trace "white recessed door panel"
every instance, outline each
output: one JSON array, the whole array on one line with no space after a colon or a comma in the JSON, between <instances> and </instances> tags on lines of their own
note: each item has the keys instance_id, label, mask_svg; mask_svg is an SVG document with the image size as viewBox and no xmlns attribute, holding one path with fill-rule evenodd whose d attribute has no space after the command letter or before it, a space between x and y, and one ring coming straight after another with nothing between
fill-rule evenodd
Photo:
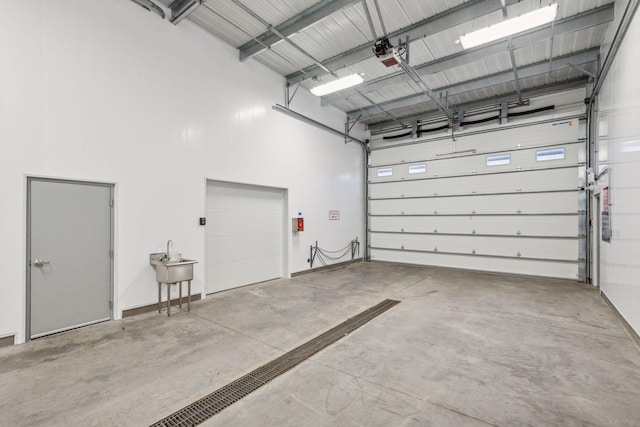
<instances>
[{"instance_id":1,"label":"white recessed door panel","mask_svg":"<svg viewBox=\"0 0 640 427\"><path fill-rule=\"evenodd\" d=\"M282 277L284 273L285 205L284 189L282 189L215 181L208 181L207 187L206 270L206 292L211 293L246 285Z\"/></svg>"}]
</instances>

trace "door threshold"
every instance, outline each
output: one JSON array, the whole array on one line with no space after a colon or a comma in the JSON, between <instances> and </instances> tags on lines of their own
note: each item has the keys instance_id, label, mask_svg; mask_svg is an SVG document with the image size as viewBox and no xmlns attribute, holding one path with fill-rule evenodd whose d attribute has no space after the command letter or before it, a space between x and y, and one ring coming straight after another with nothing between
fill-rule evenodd
<instances>
[{"instance_id":1,"label":"door threshold","mask_svg":"<svg viewBox=\"0 0 640 427\"><path fill-rule=\"evenodd\" d=\"M95 320L77 325L63 328L38 334L32 335L30 339L35 339L68 331L95 324L100 323L111 320L111 318L105 318L103 319Z\"/></svg>"}]
</instances>

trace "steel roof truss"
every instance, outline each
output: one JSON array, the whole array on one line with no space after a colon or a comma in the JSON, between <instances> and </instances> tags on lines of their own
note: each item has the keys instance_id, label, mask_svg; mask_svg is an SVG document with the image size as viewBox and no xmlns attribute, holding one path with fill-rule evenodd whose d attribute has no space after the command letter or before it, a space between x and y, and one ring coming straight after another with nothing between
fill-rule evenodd
<instances>
[{"instance_id":1,"label":"steel roof truss","mask_svg":"<svg viewBox=\"0 0 640 427\"><path fill-rule=\"evenodd\" d=\"M410 41L421 39L487 14L502 9L501 0L470 0L458 6L409 26L393 32L388 35L388 39L404 38L408 37ZM371 45L367 43L322 61L328 67L335 70L348 66L367 59L371 57ZM306 76L301 71L287 75L287 80L291 83L296 83L305 80ZM315 66L311 66L304 70L310 75L317 77L324 74L323 70ZM508 5L517 3L518 0L505 0Z\"/></svg>"},{"instance_id":2,"label":"steel roof truss","mask_svg":"<svg viewBox=\"0 0 640 427\"><path fill-rule=\"evenodd\" d=\"M239 47L239 57L242 62L264 51L266 46L270 47L283 39L279 35L287 37L301 31L328 16L336 12L361 1L362 0L323 0L318 3L286 21L274 27L275 31L267 30L264 34L255 37L263 43L259 43L253 40Z\"/></svg>"},{"instance_id":3,"label":"steel roof truss","mask_svg":"<svg viewBox=\"0 0 640 427\"><path fill-rule=\"evenodd\" d=\"M414 69L421 75L434 74L452 68L464 65L504 52L504 40L496 42L441 58L421 65L414 65ZM557 36L582 30L607 23L613 19L613 5L610 4L599 8L558 21L554 26L554 35ZM361 90L369 92L406 82L406 77L403 71L366 82L360 85ZM517 49L549 39L549 27L543 28L512 38L513 49ZM349 93L343 92L338 92L333 94L322 97L322 105L331 105L347 97Z\"/></svg>"},{"instance_id":4,"label":"steel roof truss","mask_svg":"<svg viewBox=\"0 0 640 427\"><path fill-rule=\"evenodd\" d=\"M585 76L558 83L554 83L533 88L522 92L523 104L527 106L529 98L550 94L583 87L589 81ZM475 110L490 108L498 109L503 102L507 102L509 107L518 105L517 97L517 93L513 92L505 95L499 98L491 97L477 100L470 103L461 104L453 107L463 111L466 114ZM442 121L444 118L439 110L435 108L415 115L402 116L401 120L409 122L416 121L422 122L429 121ZM379 134L402 129L390 121L381 121L373 123L367 123L372 134Z\"/></svg>"},{"instance_id":5,"label":"steel roof truss","mask_svg":"<svg viewBox=\"0 0 640 427\"><path fill-rule=\"evenodd\" d=\"M513 81L513 73L511 70L504 72L437 89L440 91L447 91L450 96L484 88L511 82ZM552 71L563 69L569 67L569 63L576 65L597 61L599 50L597 47L572 54L554 58L554 62L552 66ZM423 102L422 94L417 94L380 104L380 106L388 111L392 111L398 109L417 105ZM520 79L542 74L549 72L548 62L546 60L541 62L521 67L518 70L518 75ZM363 109L365 114L362 120L366 122L375 112L373 107L367 107ZM351 111L347 113L351 115L355 112Z\"/></svg>"}]
</instances>

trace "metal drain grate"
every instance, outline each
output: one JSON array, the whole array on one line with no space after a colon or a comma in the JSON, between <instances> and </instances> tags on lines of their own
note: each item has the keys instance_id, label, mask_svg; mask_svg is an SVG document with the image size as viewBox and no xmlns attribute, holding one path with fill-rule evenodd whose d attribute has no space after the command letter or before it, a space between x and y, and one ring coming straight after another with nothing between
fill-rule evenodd
<instances>
[{"instance_id":1,"label":"metal drain grate","mask_svg":"<svg viewBox=\"0 0 640 427\"><path fill-rule=\"evenodd\" d=\"M311 356L330 345L384 312L401 302L388 299L364 311L333 328L258 368L238 379L226 385L203 398L179 410L165 418L155 423L150 427L161 427L194 426L201 423L275 378L296 366Z\"/></svg>"}]
</instances>

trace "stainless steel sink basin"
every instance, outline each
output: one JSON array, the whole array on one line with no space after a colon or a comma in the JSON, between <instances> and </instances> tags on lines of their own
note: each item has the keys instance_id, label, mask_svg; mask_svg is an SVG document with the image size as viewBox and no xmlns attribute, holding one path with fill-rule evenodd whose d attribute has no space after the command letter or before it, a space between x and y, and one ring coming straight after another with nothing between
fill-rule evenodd
<instances>
[{"instance_id":1,"label":"stainless steel sink basin","mask_svg":"<svg viewBox=\"0 0 640 427\"><path fill-rule=\"evenodd\" d=\"M156 281L163 283L174 283L193 280L193 266L197 261L180 257L168 259L163 258L165 254L163 253L150 254L150 263L155 266L156 272Z\"/></svg>"}]
</instances>

